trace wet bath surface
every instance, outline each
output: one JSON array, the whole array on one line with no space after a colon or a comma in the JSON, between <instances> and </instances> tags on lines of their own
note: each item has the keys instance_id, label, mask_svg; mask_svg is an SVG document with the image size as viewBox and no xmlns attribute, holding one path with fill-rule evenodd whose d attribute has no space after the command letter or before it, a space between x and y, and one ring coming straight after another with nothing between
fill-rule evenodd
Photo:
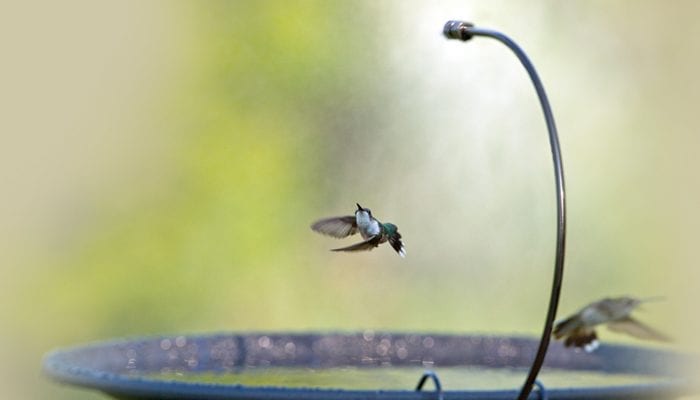
<instances>
[{"instance_id":1,"label":"wet bath surface","mask_svg":"<svg viewBox=\"0 0 700 400\"><path fill-rule=\"evenodd\" d=\"M388 367L366 368L330 368L326 369L292 368L260 368L243 370L238 372L215 373L164 372L145 375L149 379L191 382L199 382L251 386L262 386L307 388L311 387L353 390L409 390L414 388L425 369L418 367L394 368ZM520 387L528 370L519 368L486 369L474 367L446 367L431 369L439 375L443 390L495 390ZM548 388L587 387L644 384L660 381L644 375L603 373L592 371L575 371L556 369L545 369L540 374L540 379ZM432 383L427 382L424 390L433 390Z\"/></svg>"}]
</instances>

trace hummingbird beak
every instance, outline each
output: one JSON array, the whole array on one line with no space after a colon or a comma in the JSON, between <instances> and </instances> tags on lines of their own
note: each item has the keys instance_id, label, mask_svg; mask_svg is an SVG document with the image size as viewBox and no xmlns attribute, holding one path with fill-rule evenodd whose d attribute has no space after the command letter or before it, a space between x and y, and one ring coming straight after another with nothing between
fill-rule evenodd
<instances>
[{"instance_id":1,"label":"hummingbird beak","mask_svg":"<svg viewBox=\"0 0 700 400\"><path fill-rule=\"evenodd\" d=\"M639 299L639 302L642 303L653 302L658 301L662 301L666 300L666 297L664 296L652 296L654 297L643 298Z\"/></svg>"},{"instance_id":2,"label":"hummingbird beak","mask_svg":"<svg viewBox=\"0 0 700 400\"><path fill-rule=\"evenodd\" d=\"M652 297L642 298L638 300L638 305L639 303L638 309L642 311L646 311L646 309L642 306L645 304L649 302L663 301L667 298L663 296L654 296Z\"/></svg>"},{"instance_id":3,"label":"hummingbird beak","mask_svg":"<svg viewBox=\"0 0 700 400\"><path fill-rule=\"evenodd\" d=\"M358 204L360 203L356 203L357 207L358 207L358 211L364 211L364 209Z\"/></svg>"}]
</instances>

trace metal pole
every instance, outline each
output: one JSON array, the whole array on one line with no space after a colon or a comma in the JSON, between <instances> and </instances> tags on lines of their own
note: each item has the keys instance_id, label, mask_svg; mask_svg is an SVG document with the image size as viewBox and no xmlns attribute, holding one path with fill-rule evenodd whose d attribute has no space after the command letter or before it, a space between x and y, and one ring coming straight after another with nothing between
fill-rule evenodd
<instances>
[{"instance_id":1,"label":"metal pole","mask_svg":"<svg viewBox=\"0 0 700 400\"><path fill-rule=\"evenodd\" d=\"M444 28L444 33L447 38L466 41L475 36L481 36L493 38L503 43L513 51L529 74L541 104L547 126L554 170L556 189L557 219L556 253L553 279L550 300L543 331L535 358L517 400L526 400L531 392L543 363L549 344L560 296L563 274L566 234L566 223L565 190L563 168L557 131L551 108L541 81L533 65L525 53L515 42L505 35L499 32L486 29L476 28L473 24L460 21L448 21Z\"/></svg>"}]
</instances>

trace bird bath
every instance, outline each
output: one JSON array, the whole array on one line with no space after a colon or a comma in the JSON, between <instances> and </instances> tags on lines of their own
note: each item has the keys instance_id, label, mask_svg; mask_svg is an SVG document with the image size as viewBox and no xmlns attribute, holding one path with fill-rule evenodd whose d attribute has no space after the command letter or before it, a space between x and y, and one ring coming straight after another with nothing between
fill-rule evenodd
<instances>
[{"instance_id":1,"label":"bird bath","mask_svg":"<svg viewBox=\"0 0 700 400\"><path fill-rule=\"evenodd\" d=\"M537 349L538 341L530 338L365 332L354 334L282 334L276 333L157 337L99 343L52 352L44 360L44 372L57 381L98 390L121 399L381 399L513 399ZM538 383L541 387L530 394L530 398L569 399L673 398L689 392L686 382L676 376L685 357L670 352L625 346L602 345L594 354L573 350L554 343L549 350ZM442 392L436 392L433 384L426 384L422 391L414 390L417 380L427 368L439 376Z\"/></svg>"}]
</instances>

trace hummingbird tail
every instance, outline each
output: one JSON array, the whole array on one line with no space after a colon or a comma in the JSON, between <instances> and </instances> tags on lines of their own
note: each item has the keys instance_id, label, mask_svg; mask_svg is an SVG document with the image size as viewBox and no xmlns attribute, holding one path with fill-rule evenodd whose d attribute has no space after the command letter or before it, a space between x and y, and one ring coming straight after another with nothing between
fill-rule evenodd
<instances>
[{"instance_id":1,"label":"hummingbird tail","mask_svg":"<svg viewBox=\"0 0 700 400\"><path fill-rule=\"evenodd\" d=\"M577 314L557 323L553 331L554 339L564 339L564 347L571 347L582 348L587 352L593 352L598 346L597 335L594 329L585 326Z\"/></svg>"},{"instance_id":2,"label":"hummingbird tail","mask_svg":"<svg viewBox=\"0 0 700 400\"><path fill-rule=\"evenodd\" d=\"M393 249L402 257L405 258L406 253L404 244L401 239L401 234L397 232L394 235L390 236L388 240Z\"/></svg>"},{"instance_id":3,"label":"hummingbird tail","mask_svg":"<svg viewBox=\"0 0 700 400\"><path fill-rule=\"evenodd\" d=\"M595 350L599 345L596 332L592 329L581 328L570 334L564 341L564 347L570 347L583 348L587 352L591 352Z\"/></svg>"}]
</instances>

